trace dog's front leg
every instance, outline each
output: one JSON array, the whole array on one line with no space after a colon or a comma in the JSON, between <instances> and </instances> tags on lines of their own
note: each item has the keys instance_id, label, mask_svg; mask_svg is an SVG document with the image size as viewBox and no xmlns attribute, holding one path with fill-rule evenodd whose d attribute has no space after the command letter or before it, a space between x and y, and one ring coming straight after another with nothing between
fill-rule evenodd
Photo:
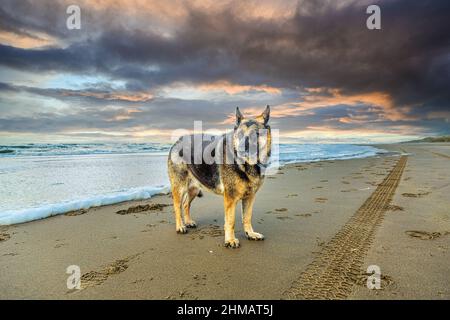
<instances>
[{"instance_id":1,"label":"dog's front leg","mask_svg":"<svg viewBox=\"0 0 450 320\"><path fill-rule=\"evenodd\" d=\"M242 200L242 219L244 230L246 235L249 240L264 240L264 238L263 234L258 233L254 232L251 221L252 218L253 206L255 200L255 196L253 195L249 197Z\"/></svg>"},{"instance_id":2,"label":"dog's front leg","mask_svg":"<svg viewBox=\"0 0 450 320\"><path fill-rule=\"evenodd\" d=\"M225 247L238 248L239 246L239 240L235 237L235 233L234 229L235 225L235 213L236 205L238 200L237 199L226 194L224 194L224 200L225 222L225 227L224 225L225 232Z\"/></svg>"}]
</instances>

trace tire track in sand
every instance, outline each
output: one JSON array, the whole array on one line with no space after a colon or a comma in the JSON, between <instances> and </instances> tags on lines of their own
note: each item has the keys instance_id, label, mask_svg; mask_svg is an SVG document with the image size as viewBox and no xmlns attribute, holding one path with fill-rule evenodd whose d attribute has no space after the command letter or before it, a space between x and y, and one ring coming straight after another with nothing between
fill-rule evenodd
<instances>
[{"instance_id":1,"label":"tire track in sand","mask_svg":"<svg viewBox=\"0 0 450 320\"><path fill-rule=\"evenodd\" d=\"M390 173L336 235L329 242L314 260L284 294L286 299L344 299L351 293L353 285L357 282L365 256L373 240L377 227L381 222L385 213L388 209L407 162L407 156L402 156Z\"/></svg>"}]
</instances>

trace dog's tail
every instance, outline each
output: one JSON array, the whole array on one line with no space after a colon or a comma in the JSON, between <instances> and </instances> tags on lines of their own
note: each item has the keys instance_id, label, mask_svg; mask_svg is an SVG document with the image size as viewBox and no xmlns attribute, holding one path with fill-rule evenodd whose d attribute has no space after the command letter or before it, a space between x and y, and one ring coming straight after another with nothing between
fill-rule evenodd
<instances>
[{"instance_id":1,"label":"dog's tail","mask_svg":"<svg viewBox=\"0 0 450 320\"><path fill-rule=\"evenodd\" d=\"M199 190L198 195L197 193L197 197L201 198L202 196L203 198L203 194L202 190Z\"/></svg>"}]
</instances>

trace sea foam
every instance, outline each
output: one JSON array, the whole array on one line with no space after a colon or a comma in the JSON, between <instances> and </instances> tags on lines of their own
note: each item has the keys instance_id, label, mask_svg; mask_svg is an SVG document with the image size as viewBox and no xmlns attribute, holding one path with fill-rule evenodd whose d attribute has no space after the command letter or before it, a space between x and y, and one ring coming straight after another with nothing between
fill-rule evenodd
<instances>
[{"instance_id":1,"label":"sea foam","mask_svg":"<svg viewBox=\"0 0 450 320\"><path fill-rule=\"evenodd\" d=\"M82 199L46 205L34 208L30 208L21 210L12 210L0 212L0 225L8 225L22 223L45 218L73 211L106 205L114 204L126 201L147 199L157 194L166 193L169 191L169 187L165 186L158 186L156 187L150 187L136 188L121 192Z\"/></svg>"}]
</instances>

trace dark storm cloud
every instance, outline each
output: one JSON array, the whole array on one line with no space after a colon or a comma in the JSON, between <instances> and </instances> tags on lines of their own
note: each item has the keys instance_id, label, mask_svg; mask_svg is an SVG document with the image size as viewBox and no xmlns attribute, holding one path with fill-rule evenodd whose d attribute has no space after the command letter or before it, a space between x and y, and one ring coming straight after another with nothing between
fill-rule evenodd
<instances>
[{"instance_id":1,"label":"dark storm cloud","mask_svg":"<svg viewBox=\"0 0 450 320\"><path fill-rule=\"evenodd\" d=\"M227 119L235 104L229 103L216 103L208 101L196 100L162 99L158 98L134 108L132 114L127 113L128 107L108 106L91 108L81 101L79 106L69 114L64 114L53 112L37 113L30 117L13 116L6 119L0 119L0 131L17 132L53 133L63 131L90 129L103 129L112 131L116 130L125 131L144 126L154 129L164 129L171 130L180 129L193 130L193 122L202 118L204 129L219 128L217 129L231 128L230 124L225 126L217 124ZM125 115L130 117L112 121L115 117Z\"/></svg>"},{"instance_id":2,"label":"dark storm cloud","mask_svg":"<svg viewBox=\"0 0 450 320\"><path fill-rule=\"evenodd\" d=\"M428 103L437 108L447 108L450 100L448 85L450 78L450 66L448 26L448 13L450 9L450 2L446 1L374 1L382 7L382 31L372 31L365 28L365 7L356 2L339 9L330 1L299 1L296 15L288 19L260 20L251 19L245 20L237 18L230 7L213 14L192 9L185 25L170 38L149 30L114 26L94 39L71 45L64 49L29 50L0 46L1 64L21 69L46 71L99 72L130 81L130 87L145 87L179 81L200 82L225 79L245 84L267 83L278 86L338 87L349 92L383 91L390 93L398 104ZM156 70L145 68L154 65Z\"/></svg>"},{"instance_id":3,"label":"dark storm cloud","mask_svg":"<svg viewBox=\"0 0 450 320\"><path fill-rule=\"evenodd\" d=\"M123 106L130 106L143 103L149 101L153 98L151 95L143 93L139 94L115 90L109 86L102 85L100 88L90 88L82 90L51 88L42 88L23 86L18 86L0 82L0 92L11 92L18 93L23 92L36 95L53 98L62 101L78 101L86 105L95 107L99 105L104 105L106 101L110 105L115 104L119 104Z\"/></svg>"},{"instance_id":4,"label":"dark storm cloud","mask_svg":"<svg viewBox=\"0 0 450 320\"><path fill-rule=\"evenodd\" d=\"M37 39L40 38L40 34L44 34L53 37L68 40L80 39L83 34L80 32L70 30L66 28L66 20L68 15L66 13L67 7L76 3L78 1L64 0L41 0L37 1L31 0L2 0L0 4L0 31L7 31L19 35L26 36ZM103 27L103 21L99 20L92 16L93 10L87 10L83 12L83 23L90 26L90 33L96 33L97 29ZM104 15L103 19L107 19L107 15ZM104 22L108 23L108 19Z\"/></svg>"},{"instance_id":5,"label":"dark storm cloud","mask_svg":"<svg viewBox=\"0 0 450 320\"><path fill-rule=\"evenodd\" d=\"M33 49L23 49L0 44L0 65L36 73L63 72L78 74L101 74L112 79L125 81L127 90L138 92L178 82L201 83L224 80L245 85L268 85L288 89L307 87L339 88L343 94L363 94L377 91L387 93L392 97L394 106L409 106L408 111L401 111L420 119L410 124L434 127L441 132L448 131L448 123L435 119L426 119L429 113L450 110L450 43L448 34L450 2L442 0L430 1L372 1L381 6L382 30L367 30L366 25L366 6L357 1L338 7L338 1L298 1L297 10L291 16L270 19L244 18L238 15L231 5L219 11L209 12L189 7L186 20L167 35L142 25L132 27L120 19L120 12L116 12L119 22L109 21L110 14L96 16L96 12L88 12L87 23L81 33L72 33L61 27L65 18L51 17L49 3L39 6L38 15L33 15L36 4L26 1L17 7L0 4L0 29L17 32L40 31L62 39L70 39L68 46ZM118 127L146 123L176 128L185 117L192 119L206 118L213 122L225 117L234 106L227 102L188 101L167 99L158 99L141 105L146 110L137 117L117 123ZM279 120L292 129L308 123L316 124L328 119L328 123L345 128L364 126L357 123L342 123L337 119L347 117L351 110L343 105L327 110L316 110L313 115ZM87 120L86 127L96 118L98 127L113 127L117 125L104 120L114 115L105 111L101 114L92 114L83 110L87 113L57 118L60 128ZM26 88L27 92L61 98L61 91ZM0 122L0 128L12 130L21 118L10 123ZM50 120L44 115L41 125L36 124L36 130L46 128ZM0 84L0 90L19 90L5 84ZM93 103L101 103L101 99L83 97ZM245 105L251 105L256 101L235 101ZM208 108L218 114L211 116L206 112ZM376 123L381 126L389 126L387 121ZM377 120L372 116L367 115L367 121ZM64 6L59 4L57 10L62 11Z\"/></svg>"}]
</instances>

